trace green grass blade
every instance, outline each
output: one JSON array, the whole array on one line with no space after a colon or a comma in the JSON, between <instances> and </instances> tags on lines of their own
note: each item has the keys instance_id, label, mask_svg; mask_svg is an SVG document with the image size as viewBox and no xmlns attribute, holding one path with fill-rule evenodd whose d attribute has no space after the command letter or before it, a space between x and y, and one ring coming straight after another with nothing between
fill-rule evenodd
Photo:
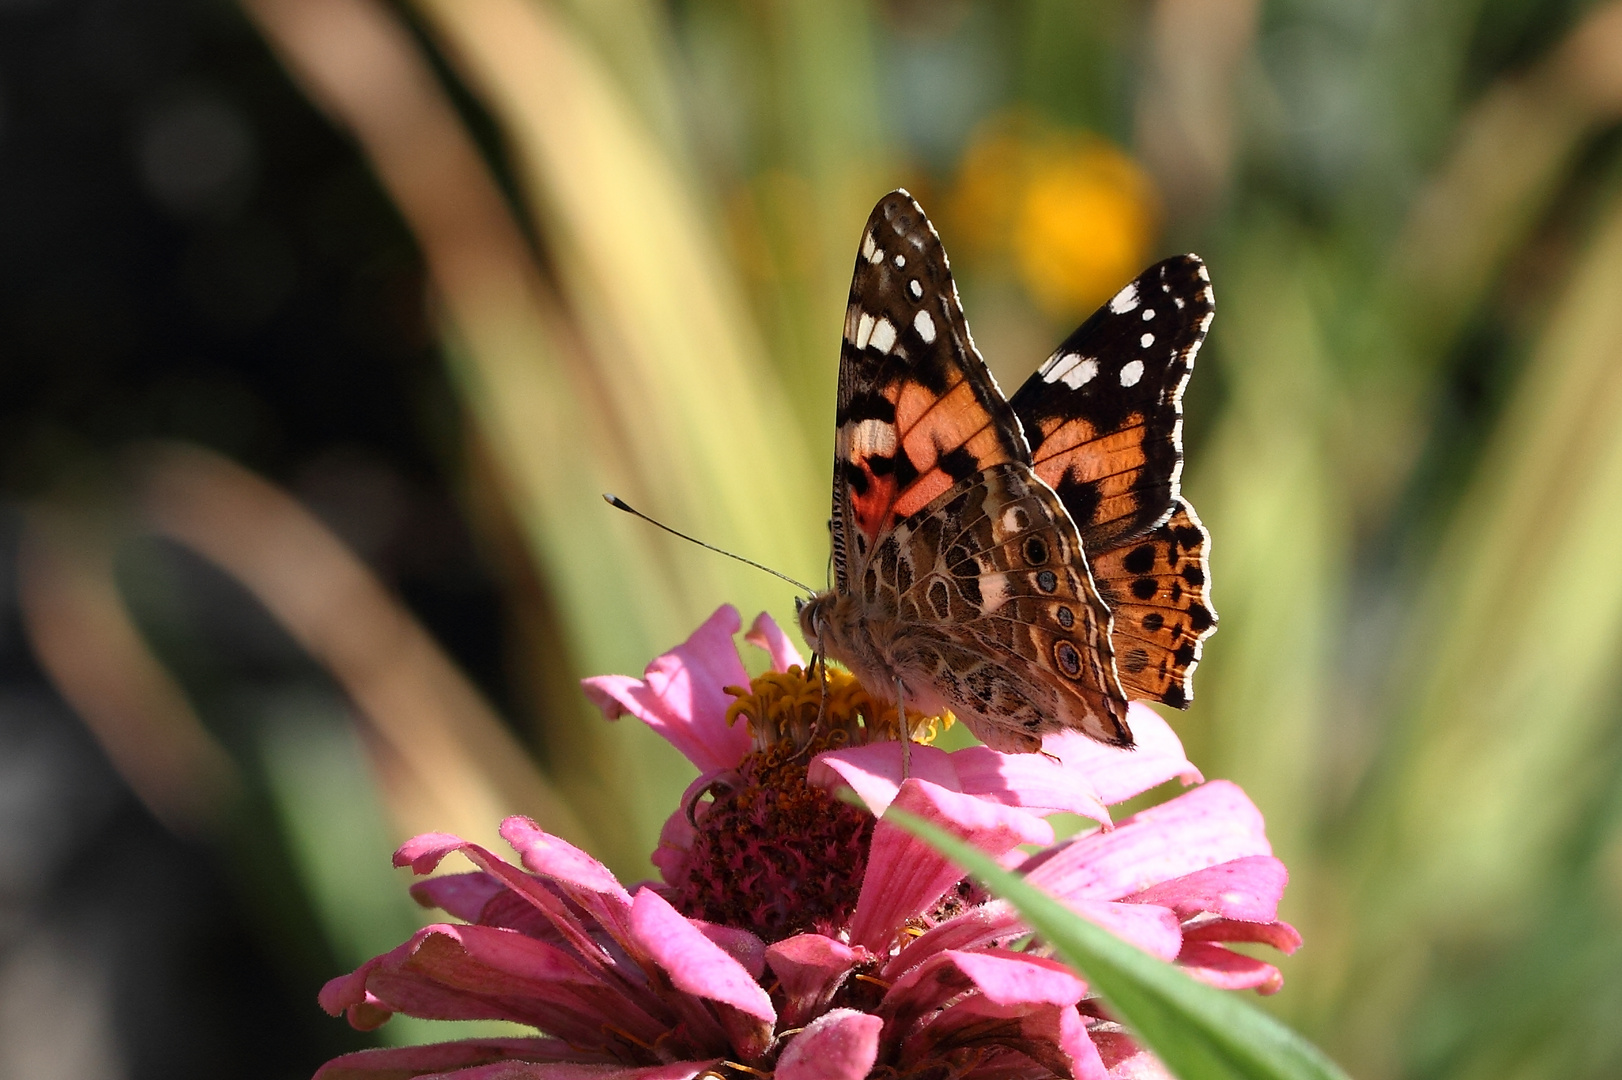
<instances>
[{"instance_id":1,"label":"green grass blade","mask_svg":"<svg viewBox=\"0 0 1622 1080\"><path fill-rule=\"evenodd\" d=\"M1234 994L1206 986L1073 913L1056 900L1017 875L1003 869L982 852L923 820L892 808L885 818L930 843L1018 909L1030 926L1099 992L1120 1020L1182 1080L1346 1080L1346 1075L1314 1046L1269 1015L1253 1007Z\"/></svg>"}]
</instances>

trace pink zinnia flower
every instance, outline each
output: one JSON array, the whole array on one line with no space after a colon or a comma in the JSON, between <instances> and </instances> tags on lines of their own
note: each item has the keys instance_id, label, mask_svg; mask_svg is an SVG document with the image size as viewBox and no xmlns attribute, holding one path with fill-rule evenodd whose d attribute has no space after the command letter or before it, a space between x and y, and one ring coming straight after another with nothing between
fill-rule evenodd
<instances>
[{"instance_id":1,"label":"pink zinnia flower","mask_svg":"<svg viewBox=\"0 0 1622 1080\"><path fill-rule=\"evenodd\" d=\"M736 652L737 611L723 606L682 645L652 662L641 680L616 675L585 680L586 690L610 717L634 714L680 748L701 772L666 825L654 859L663 879L626 890L601 863L519 817L501 827L521 866L446 834L423 835L402 846L394 861L426 874L457 850L479 867L476 873L432 878L413 887L415 898L464 922L433 925L323 989L321 1004L361 1028L375 1028L395 1012L437 1019L504 1018L537 1028L545 1037L478 1040L349 1054L326 1064L317 1080L443 1076L471 1080L776 1076L777 1080L860 1080L868 1076L1005 1080L1159 1076L1160 1064L1133 1044L1076 975L1035 948L1012 949L1029 931L1012 908L968 884L950 862L882 818L892 804L945 828L1010 864L1083 916L1215 986L1275 991L1283 980L1274 966L1229 950L1224 942L1264 942L1290 953L1300 939L1275 913L1287 873L1270 852L1260 814L1235 784L1202 782L1169 727L1147 707L1131 707L1136 750L1114 750L1075 734L1048 738L1044 754L1003 755L978 746L951 753L915 744L904 780L894 712L876 706L847 674L807 679L795 648L766 615L757 619L747 639L769 650L773 669L751 683ZM1177 777L1195 788L1113 825L1107 807ZM1057 845L1045 815L1063 810L1093 818L1101 827ZM848 786L872 813L832 796Z\"/></svg>"}]
</instances>

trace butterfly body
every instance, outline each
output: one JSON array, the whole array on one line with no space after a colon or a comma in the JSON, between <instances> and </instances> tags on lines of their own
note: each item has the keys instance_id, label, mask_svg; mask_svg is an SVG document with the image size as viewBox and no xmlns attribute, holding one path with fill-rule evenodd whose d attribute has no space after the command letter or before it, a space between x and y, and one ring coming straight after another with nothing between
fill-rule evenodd
<instances>
[{"instance_id":1,"label":"butterfly body","mask_svg":"<svg viewBox=\"0 0 1622 1080\"><path fill-rule=\"evenodd\" d=\"M832 532L835 585L801 605L801 629L812 648L847 665L874 697L903 700L909 713L951 710L994 750L1034 751L1047 733L1075 729L1113 745L1132 745L1125 719L1128 691L1183 706L1201 642L1215 625L1205 593L1207 535L1178 493L1182 387L1209 318L1209 288L1197 259L1169 260L1146 273L1067 340L1012 401L1005 399L973 345L939 237L911 196L899 190L879 201L863 233L847 311L838 390Z\"/></svg>"}]
</instances>

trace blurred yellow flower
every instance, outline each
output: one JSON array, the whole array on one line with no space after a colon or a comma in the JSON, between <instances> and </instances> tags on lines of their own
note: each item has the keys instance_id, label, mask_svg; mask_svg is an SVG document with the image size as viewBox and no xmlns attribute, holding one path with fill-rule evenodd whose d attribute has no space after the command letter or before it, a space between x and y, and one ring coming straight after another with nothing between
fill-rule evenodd
<instances>
[{"instance_id":1,"label":"blurred yellow flower","mask_svg":"<svg viewBox=\"0 0 1622 1080\"><path fill-rule=\"evenodd\" d=\"M994 262L1006 257L1026 290L1039 306L1058 319L1088 312L1137 273L1147 261L1158 223L1158 199L1150 178L1130 156L1095 134L1051 128L1025 117L1003 117L988 124L970 144L963 157L951 207L954 223L971 257Z\"/></svg>"}]
</instances>

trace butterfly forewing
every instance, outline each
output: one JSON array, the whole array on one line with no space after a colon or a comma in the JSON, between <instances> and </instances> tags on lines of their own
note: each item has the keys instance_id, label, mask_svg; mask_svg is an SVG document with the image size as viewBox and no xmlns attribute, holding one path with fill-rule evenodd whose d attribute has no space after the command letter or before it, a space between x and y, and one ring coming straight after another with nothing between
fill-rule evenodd
<instances>
[{"instance_id":1,"label":"butterfly forewing","mask_svg":"<svg viewBox=\"0 0 1622 1080\"><path fill-rule=\"evenodd\" d=\"M842 345L837 403L833 520L835 577L843 591L884 532L985 468L1006 461L1028 462L1028 451L1012 411L974 347L940 239L916 202L903 190L882 198L864 227L853 274Z\"/></svg>"},{"instance_id":2,"label":"butterfly forewing","mask_svg":"<svg viewBox=\"0 0 1622 1080\"><path fill-rule=\"evenodd\" d=\"M1215 307L1205 265L1194 255L1186 255L1158 262L1119 292L1068 337L1010 401L1032 449L1035 472L1059 494L1091 556L1162 524L1172 511L1181 473L1181 396Z\"/></svg>"}]
</instances>

